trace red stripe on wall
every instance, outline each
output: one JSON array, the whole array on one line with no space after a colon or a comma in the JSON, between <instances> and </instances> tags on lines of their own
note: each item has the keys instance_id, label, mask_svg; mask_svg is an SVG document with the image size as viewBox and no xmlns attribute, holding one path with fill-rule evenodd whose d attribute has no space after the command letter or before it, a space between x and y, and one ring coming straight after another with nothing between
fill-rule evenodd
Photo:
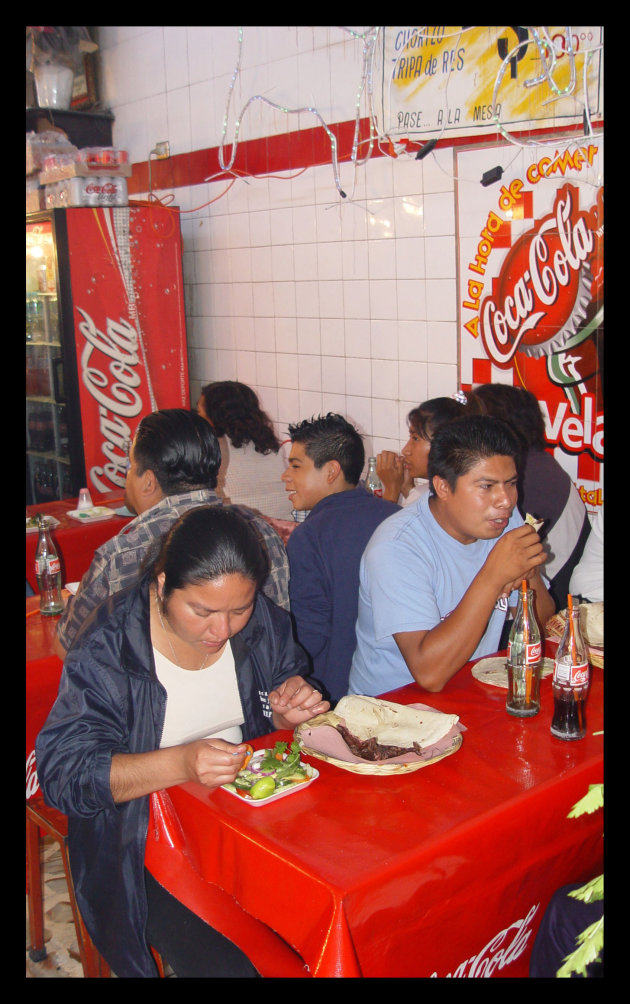
<instances>
[{"instance_id":1,"label":"red stripe on wall","mask_svg":"<svg viewBox=\"0 0 630 1004\"><path fill-rule=\"evenodd\" d=\"M260 139L239 142L233 168L237 172L247 175L266 175L324 164L332 162L332 146L329 134L319 126ZM175 155L165 160L151 160L151 186L154 191L202 184L209 178L218 174L225 178L219 160L219 146L186 154ZM354 144L355 122L351 121L328 126L336 140L338 163L350 160ZM132 165L132 177L128 179L128 194L147 192L149 188L149 168L148 161ZM359 122L359 142L369 138L369 121L366 117ZM229 144L224 147L223 160L227 165L231 158L233 147ZM365 147L359 147L359 159L365 155ZM373 154L381 155L375 146Z\"/></svg>"},{"instance_id":2,"label":"red stripe on wall","mask_svg":"<svg viewBox=\"0 0 630 1004\"><path fill-rule=\"evenodd\" d=\"M233 170L245 175L267 175L332 163L332 147L329 135L321 125L308 129L303 129L253 140L239 142ZM167 159L151 161L151 190L166 190L203 184L207 179L220 180L226 178L219 161L219 146L190 153L175 155ZM351 160L354 142L356 122L352 120L327 126L337 141L337 161L341 163ZM132 164L132 175L128 180L128 191L131 196L149 191L149 162ZM447 136L437 142L437 147L477 145L481 142L487 142L490 149L498 143L493 136ZM556 129L527 130L512 133L514 137L522 136L539 138L559 132L581 132L581 126L575 125ZM359 120L359 136L358 161L368 154L369 118ZM391 142L382 138L379 145L373 144L371 157L397 156ZM426 140L421 137L412 140L402 139L398 140L412 154L423 146ZM224 149L223 161L229 163L233 146L228 143ZM603 122L593 122L593 128L603 126Z\"/></svg>"}]
</instances>

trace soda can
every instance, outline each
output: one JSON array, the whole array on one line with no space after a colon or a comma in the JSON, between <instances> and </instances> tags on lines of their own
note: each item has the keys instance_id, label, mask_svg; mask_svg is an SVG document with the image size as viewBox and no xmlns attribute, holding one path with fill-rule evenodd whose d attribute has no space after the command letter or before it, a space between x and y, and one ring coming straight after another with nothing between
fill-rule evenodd
<instances>
[{"instance_id":1,"label":"soda can","mask_svg":"<svg viewBox=\"0 0 630 1004\"><path fill-rule=\"evenodd\" d=\"M100 203L99 199L100 177L89 177L87 178L81 179L83 187L83 205L91 207L98 207Z\"/></svg>"}]
</instances>

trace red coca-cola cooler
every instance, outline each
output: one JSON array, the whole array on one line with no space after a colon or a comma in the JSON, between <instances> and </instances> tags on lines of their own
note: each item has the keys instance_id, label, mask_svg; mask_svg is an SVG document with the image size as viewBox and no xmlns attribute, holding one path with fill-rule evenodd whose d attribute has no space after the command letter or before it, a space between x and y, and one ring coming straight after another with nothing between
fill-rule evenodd
<instances>
[{"instance_id":1,"label":"red coca-cola cooler","mask_svg":"<svg viewBox=\"0 0 630 1004\"><path fill-rule=\"evenodd\" d=\"M102 494L124 488L128 445L142 416L160 408L189 407L189 397L179 209L173 207L134 203L124 207L58 209L26 216L26 503L31 504L76 496L83 485L88 487L96 504Z\"/></svg>"}]
</instances>

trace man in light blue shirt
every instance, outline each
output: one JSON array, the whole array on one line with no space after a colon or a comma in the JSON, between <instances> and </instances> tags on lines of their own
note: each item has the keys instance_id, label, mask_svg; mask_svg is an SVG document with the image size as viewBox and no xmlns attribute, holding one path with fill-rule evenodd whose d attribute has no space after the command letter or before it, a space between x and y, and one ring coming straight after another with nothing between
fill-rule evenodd
<instances>
[{"instance_id":1,"label":"man in light blue shirt","mask_svg":"<svg viewBox=\"0 0 630 1004\"><path fill-rule=\"evenodd\" d=\"M350 675L349 692L376 696L414 681L428 691L438 692L468 660L497 651L509 603L516 606L516 589L524 578L534 591L537 617L542 624L555 612L554 604L538 569L547 558L537 533L521 519L516 507L518 442L502 421L485 416L460 419L439 429L432 440L429 462L430 494L386 520L373 534L361 560L356 646Z\"/></svg>"}]
</instances>

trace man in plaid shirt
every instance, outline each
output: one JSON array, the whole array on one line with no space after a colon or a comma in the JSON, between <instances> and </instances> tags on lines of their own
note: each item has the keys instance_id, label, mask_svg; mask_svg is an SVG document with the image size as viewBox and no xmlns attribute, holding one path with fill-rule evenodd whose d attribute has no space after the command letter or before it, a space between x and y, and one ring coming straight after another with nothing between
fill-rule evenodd
<instances>
[{"instance_id":1,"label":"man in plaid shirt","mask_svg":"<svg viewBox=\"0 0 630 1004\"><path fill-rule=\"evenodd\" d=\"M63 658L89 614L106 598L134 583L145 565L157 556L162 538L183 512L196 506L223 503L214 491L221 459L219 444L211 425L195 412L184 409L165 409L146 416L139 425L130 451L124 503L138 515L116 535L96 550L91 565L83 577L76 595L70 599L57 627L56 652ZM262 591L276 604L288 610L288 560L282 539L263 517L245 506L233 505L234 509L250 521L269 558L270 570Z\"/></svg>"}]
</instances>

